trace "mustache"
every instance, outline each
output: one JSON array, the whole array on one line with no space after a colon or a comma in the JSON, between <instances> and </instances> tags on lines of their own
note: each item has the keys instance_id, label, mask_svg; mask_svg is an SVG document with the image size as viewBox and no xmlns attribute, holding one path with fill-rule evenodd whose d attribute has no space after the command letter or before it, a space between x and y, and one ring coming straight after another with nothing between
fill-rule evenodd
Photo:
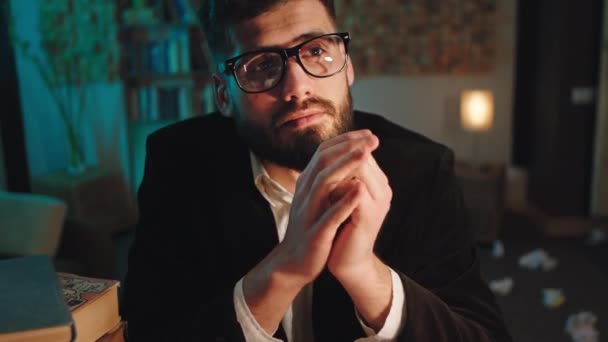
<instances>
[{"instance_id":1,"label":"mustache","mask_svg":"<svg viewBox=\"0 0 608 342\"><path fill-rule=\"evenodd\" d=\"M271 116L273 125L275 128L279 120L296 112L306 110L310 108L314 108L319 109L327 113L328 115L335 116L337 115L336 108L334 102L330 100L317 97L311 97L302 102L298 102L292 101L288 103L282 108L278 110Z\"/></svg>"}]
</instances>

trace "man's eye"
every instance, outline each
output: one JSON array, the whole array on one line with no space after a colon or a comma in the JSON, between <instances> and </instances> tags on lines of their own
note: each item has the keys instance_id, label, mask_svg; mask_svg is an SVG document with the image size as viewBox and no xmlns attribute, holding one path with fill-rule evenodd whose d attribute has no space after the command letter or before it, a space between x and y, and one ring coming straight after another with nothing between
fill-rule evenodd
<instances>
[{"instance_id":1,"label":"man's eye","mask_svg":"<svg viewBox=\"0 0 608 342\"><path fill-rule=\"evenodd\" d=\"M263 60L259 60L248 64L246 69L251 72L266 72L277 68L277 61L274 59L265 59Z\"/></svg>"},{"instance_id":2,"label":"man's eye","mask_svg":"<svg viewBox=\"0 0 608 342\"><path fill-rule=\"evenodd\" d=\"M322 56L325 51L322 47L318 46L315 46L308 49L308 55L311 56Z\"/></svg>"},{"instance_id":3,"label":"man's eye","mask_svg":"<svg viewBox=\"0 0 608 342\"><path fill-rule=\"evenodd\" d=\"M270 60L266 60L268 61L262 61L255 63L251 66L250 67L252 71L261 72L266 71L275 67L275 65L274 61Z\"/></svg>"}]
</instances>

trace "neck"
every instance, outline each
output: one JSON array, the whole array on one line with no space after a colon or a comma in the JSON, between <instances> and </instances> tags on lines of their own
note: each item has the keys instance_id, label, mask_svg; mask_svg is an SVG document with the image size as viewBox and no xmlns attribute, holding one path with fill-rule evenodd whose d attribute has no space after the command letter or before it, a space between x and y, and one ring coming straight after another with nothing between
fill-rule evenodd
<instances>
[{"instance_id":1,"label":"neck","mask_svg":"<svg viewBox=\"0 0 608 342\"><path fill-rule=\"evenodd\" d=\"M294 195L295 191L296 182L301 172L288 168L279 165L268 161L262 160L261 162L269 176L283 186L287 190Z\"/></svg>"}]
</instances>

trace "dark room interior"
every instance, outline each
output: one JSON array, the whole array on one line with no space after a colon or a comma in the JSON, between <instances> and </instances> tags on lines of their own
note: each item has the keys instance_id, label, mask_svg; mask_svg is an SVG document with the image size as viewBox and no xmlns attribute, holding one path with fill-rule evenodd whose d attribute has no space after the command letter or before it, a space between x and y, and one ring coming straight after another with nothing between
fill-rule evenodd
<instances>
[{"instance_id":1,"label":"dark room interior","mask_svg":"<svg viewBox=\"0 0 608 342\"><path fill-rule=\"evenodd\" d=\"M448 1L417 0L384 2L336 0L337 24L352 35L349 55L357 75L351 88L355 109L376 113L450 148L455 154L454 172L466 204L467 222L474 233L483 277L495 294L514 342L600 341L608 336L608 109L608 0L460 0ZM125 281L128 255L138 221L137 191L143 176L147 136L160 128L215 111L212 58L195 11L203 0L1 0L3 19L0 23L0 104L0 278L4 277L2 261L33 255L47 255L55 271L102 279ZM118 304L125 291L118 286ZM107 336L104 341L120 341Z\"/></svg>"}]
</instances>

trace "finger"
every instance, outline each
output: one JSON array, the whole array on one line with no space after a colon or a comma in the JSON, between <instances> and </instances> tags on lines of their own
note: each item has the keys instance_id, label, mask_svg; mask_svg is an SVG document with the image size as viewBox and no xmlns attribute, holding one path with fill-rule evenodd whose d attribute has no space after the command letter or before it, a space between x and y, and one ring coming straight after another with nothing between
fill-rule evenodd
<instances>
[{"instance_id":1,"label":"finger","mask_svg":"<svg viewBox=\"0 0 608 342\"><path fill-rule=\"evenodd\" d=\"M378 182L379 189L381 189L381 195L380 199L385 200L391 201L392 197L392 189L390 185L389 180L387 176L377 163L376 159L372 157L369 159L372 170L377 177L375 178Z\"/></svg>"},{"instance_id":2,"label":"finger","mask_svg":"<svg viewBox=\"0 0 608 342\"><path fill-rule=\"evenodd\" d=\"M357 149L341 157L334 163L319 173L315 178L310 188L309 195L306 202L310 205L313 212L318 212L323 206L327 205L331 191L346 178L355 173L357 169L361 167L370 153L363 150Z\"/></svg>"},{"instance_id":3,"label":"finger","mask_svg":"<svg viewBox=\"0 0 608 342\"><path fill-rule=\"evenodd\" d=\"M365 152L361 150L354 150L338 159L334 164L317 175L306 191L308 196L305 199L310 211L313 213L320 213L328 204L328 198L329 194L335 185L341 182L345 176L354 172L365 160Z\"/></svg>"},{"instance_id":4,"label":"finger","mask_svg":"<svg viewBox=\"0 0 608 342\"><path fill-rule=\"evenodd\" d=\"M331 163L331 158L335 158L340 155L348 152L356 148L363 148L368 149L371 151L375 150L379 145L379 141L378 137L372 134L362 134L364 135L351 136L346 139L342 139L338 142L334 142L330 145L320 147L318 152L319 158L324 158Z\"/></svg>"},{"instance_id":5,"label":"finger","mask_svg":"<svg viewBox=\"0 0 608 342\"><path fill-rule=\"evenodd\" d=\"M305 189L310 189L318 174L335 163L342 157L355 150L360 149L365 153L370 152L376 149L379 143L377 137L373 135L363 134L356 138L344 139L339 143L324 149L318 149L309 164L299 177L296 187L301 187Z\"/></svg>"},{"instance_id":6,"label":"finger","mask_svg":"<svg viewBox=\"0 0 608 342\"><path fill-rule=\"evenodd\" d=\"M356 185L351 188L347 194L328 208L320 218L317 224L319 237L325 241L333 241L337 230L344 222L348 220L355 208L359 205L363 189L361 184L357 181Z\"/></svg>"},{"instance_id":7,"label":"finger","mask_svg":"<svg viewBox=\"0 0 608 342\"><path fill-rule=\"evenodd\" d=\"M377 165L372 155L370 155L362 164L356 175L365 185L370 194L371 198L374 200L378 200L383 198L384 193L387 189L387 184L385 181L385 176L381 169Z\"/></svg>"},{"instance_id":8,"label":"finger","mask_svg":"<svg viewBox=\"0 0 608 342\"><path fill-rule=\"evenodd\" d=\"M371 167L376 171L379 176L382 183L387 184L388 186L389 182L388 178L386 175L382 169L381 169L376 160L372 154L372 158L369 159Z\"/></svg>"},{"instance_id":9,"label":"finger","mask_svg":"<svg viewBox=\"0 0 608 342\"><path fill-rule=\"evenodd\" d=\"M337 202L343 197L348 194L348 193L352 188L353 187L355 182L359 182L360 181L355 178L351 178L353 179L347 179L337 184L329 194L329 205L333 204Z\"/></svg>"},{"instance_id":10,"label":"finger","mask_svg":"<svg viewBox=\"0 0 608 342\"><path fill-rule=\"evenodd\" d=\"M363 222L364 211L368 213L375 207L375 200L371 196L369 189L363 182L359 181L361 188L359 197L360 197L358 204L353 210L350 217L352 224L356 226L360 226L367 227L371 225Z\"/></svg>"},{"instance_id":11,"label":"finger","mask_svg":"<svg viewBox=\"0 0 608 342\"><path fill-rule=\"evenodd\" d=\"M349 140L355 140L366 137L372 135L372 132L368 129L361 129L363 130L350 131L339 135L331 139L325 141L318 147L322 150L329 148L337 144L339 144Z\"/></svg>"}]
</instances>

